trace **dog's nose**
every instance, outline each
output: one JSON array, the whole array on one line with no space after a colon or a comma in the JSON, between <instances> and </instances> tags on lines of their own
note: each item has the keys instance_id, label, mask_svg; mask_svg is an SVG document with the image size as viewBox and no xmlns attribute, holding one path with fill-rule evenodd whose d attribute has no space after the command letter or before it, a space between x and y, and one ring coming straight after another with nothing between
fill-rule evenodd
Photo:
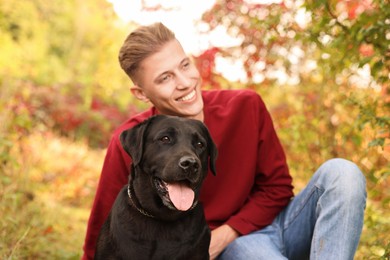
<instances>
[{"instance_id":1,"label":"dog's nose","mask_svg":"<svg viewBox=\"0 0 390 260\"><path fill-rule=\"evenodd\" d=\"M179 161L179 167L186 171L190 170L194 170L196 171L199 167L199 165L197 161L194 157L188 156L183 156Z\"/></svg>"}]
</instances>

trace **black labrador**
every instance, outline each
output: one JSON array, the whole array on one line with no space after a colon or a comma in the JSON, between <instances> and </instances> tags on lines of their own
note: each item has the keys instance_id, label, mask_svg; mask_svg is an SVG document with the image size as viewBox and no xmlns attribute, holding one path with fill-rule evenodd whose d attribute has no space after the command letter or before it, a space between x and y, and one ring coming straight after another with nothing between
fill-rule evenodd
<instances>
[{"instance_id":1,"label":"black labrador","mask_svg":"<svg viewBox=\"0 0 390 260\"><path fill-rule=\"evenodd\" d=\"M119 193L108 217L101 229L96 248L95 259L132 259L136 260L149 259L181 259L185 260L194 259L209 259L210 231L204 217L203 207L198 201L201 185L207 174L209 166L215 176L215 162L217 154L217 149L205 125L201 121L169 116L158 115L150 118L131 129L125 130L120 136L120 140L124 149L132 158L132 163L130 171L129 182Z\"/></svg>"}]
</instances>

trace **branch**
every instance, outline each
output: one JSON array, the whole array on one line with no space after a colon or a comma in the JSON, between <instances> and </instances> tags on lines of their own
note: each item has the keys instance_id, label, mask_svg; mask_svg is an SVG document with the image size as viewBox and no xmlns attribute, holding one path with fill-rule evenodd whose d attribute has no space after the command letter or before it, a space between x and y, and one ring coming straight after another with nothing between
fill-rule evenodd
<instances>
[{"instance_id":1,"label":"branch","mask_svg":"<svg viewBox=\"0 0 390 260\"><path fill-rule=\"evenodd\" d=\"M349 33L350 32L348 27L343 24L339 21L338 22L338 17L333 13L328 2L325 3L326 9L330 15L331 17L335 19L337 25L338 25L347 33Z\"/></svg>"}]
</instances>

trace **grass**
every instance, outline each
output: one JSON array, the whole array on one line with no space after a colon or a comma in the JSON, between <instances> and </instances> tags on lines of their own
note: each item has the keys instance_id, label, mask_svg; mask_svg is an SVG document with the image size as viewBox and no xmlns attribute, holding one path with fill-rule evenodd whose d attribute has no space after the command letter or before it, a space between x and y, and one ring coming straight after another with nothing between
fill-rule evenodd
<instances>
[{"instance_id":1,"label":"grass","mask_svg":"<svg viewBox=\"0 0 390 260\"><path fill-rule=\"evenodd\" d=\"M105 151L92 149L82 142L73 142L68 139L56 136L50 133L36 133L14 141L10 155L16 160L2 165L0 179L0 211L2 215L0 222L0 259L80 259L89 214L104 157ZM385 198L376 198L374 193L369 191L369 198L367 206L364 229L360 244L355 259L390 259L389 252L390 217L389 206ZM296 179L296 185L301 186L306 180ZM388 189L386 180L380 188Z\"/></svg>"},{"instance_id":2,"label":"grass","mask_svg":"<svg viewBox=\"0 0 390 260\"><path fill-rule=\"evenodd\" d=\"M0 210L3 216L0 223L0 259L80 259L87 223L92 202L104 156L104 150L91 150L85 143L77 143L45 133L46 134L35 134L18 141L11 152L14 156L18 155L16 163L3 167L0 179Z\"/></svg>"}]
</instances>

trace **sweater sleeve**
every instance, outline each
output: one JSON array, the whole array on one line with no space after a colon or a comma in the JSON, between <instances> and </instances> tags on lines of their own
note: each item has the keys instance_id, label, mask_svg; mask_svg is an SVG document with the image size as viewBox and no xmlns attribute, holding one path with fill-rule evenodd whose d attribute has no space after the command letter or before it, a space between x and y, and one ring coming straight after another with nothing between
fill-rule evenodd
<instances>
[{"instance_id":1,"label":"sweater sleeve","mask_svg":"<svg viewBox=\"0 0 390 260\"><path fill-rule=\"evenodd\" d=\"M248 198L238 212L228 219L226 223L243 235L260 229L272 223L274 219L284 208L289 202L293 195L292 179L289 173L285 155L283 149L275 131L271 117L263 102L257 94L256 96L253 109L254 112L253 127L258 128L256 170L254 183Z\"/></svg>"},{"instance_id":2,"label":"sweater sleeve","mask_svg":"<svg viewBox=\"0 0 390 260\"><path fill-rule=\"evenodd\" d=\"M86 236L83 249L85 250L82 259L93 259L95 251L95 248L100 229L108 215L115 200L117 195L121 189L128 181L130 158L123 150L120 145L118 135L114 135L108 147L100 178L88 223Z\"/></svg>"}]
</instances>

